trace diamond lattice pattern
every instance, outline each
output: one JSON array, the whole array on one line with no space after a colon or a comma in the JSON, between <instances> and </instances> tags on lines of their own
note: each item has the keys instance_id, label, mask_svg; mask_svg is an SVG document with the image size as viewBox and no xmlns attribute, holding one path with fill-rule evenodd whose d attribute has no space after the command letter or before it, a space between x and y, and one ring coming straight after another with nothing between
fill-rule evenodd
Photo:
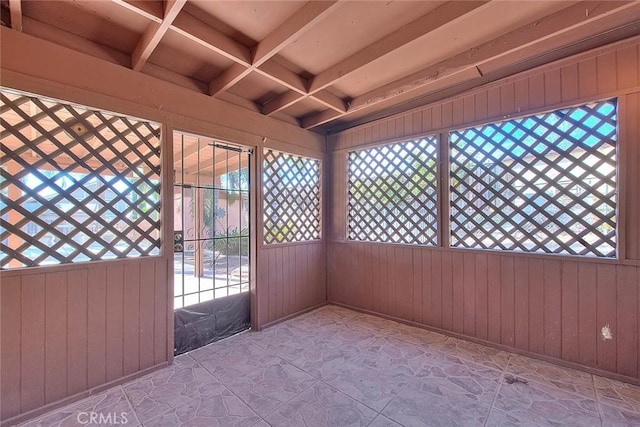
<instances>
[{"instance_id":1,"label":"diamond lattice pattern","mask_svg":"<svg viewBox=\"0 0 640 427\"><path fill-rule=\"evenodd\" d=\"M0 246L0 266L4 269L160 254L160 128L157 124L3 90L0 94L0 136L2 155L0 162L0 215L3 225Z\"/></svg>"},{"instance_id":2,"label":"diamond lattice pattern","mask_svg":"<svg viewBox=\"0 0 640 427\"><path fill-rule=\"evenodd\" d=\"M616 255L616 101L607 101L451 132L450 136L451 152L450 184L451 188L451 245L458 247L612 257Z\"/></svg>"},{"instance_id":3,"label":"diamond lattice pattern","mask_svg":"<svg viewBox=\"0 0 640 427\"><path fill-rule=\"evenodd\" d=\"M321 226L320 215L321 210L320 185L320 161L268 149L264 149L263 178L264 243L270 244L307 241L320 239Z\"/></svg>"},{"instance_id":4,"label":"diamond lattice pattern","mask_svg":"<svg viewBox=\"0 0 640 427\"><path fill-rule=\"evenodd\" d=\"M438 142L436 136L381 146L349 153L348 220L348 238L352 240L427 245L437 245L438 188L437 184Z\"/></svg>"}]
</instances>

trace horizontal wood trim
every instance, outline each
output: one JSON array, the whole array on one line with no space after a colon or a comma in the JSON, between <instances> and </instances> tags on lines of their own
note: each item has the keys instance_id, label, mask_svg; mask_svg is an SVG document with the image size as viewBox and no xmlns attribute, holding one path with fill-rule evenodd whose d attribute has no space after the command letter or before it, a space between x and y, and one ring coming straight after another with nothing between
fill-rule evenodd
<instances>
[{"instance_id":1,"label":"horizontal wood trim","mask_svg":"<svg viewBox=\"0 0 640 427\"><path fill-rule=\"evenodd\" d=\"M39 274L45 274L81 270L85 270L90 268L103 267L108 268L117 264L120 265L137 264L142 260L160 260L164 258L163 254L162 255L154 256L134 258L128 258L94 261L72 263L68 264L48 265L13 269L0 271L0 279L18 276L22 277Z\"/></svg>"},{"instance_id":2,"label":"horizontal wood trim","mask_svg":"<svg viewBox=\"0 0 640 427\"><path fill-rule=\"evenodd\" d=\"M297 246L312 245L321 245L325 242L321 239L317 240L301 241L266 244L262 241L259 245L260 248L266 250L273 249L281 247Z\"/></svg>"},{"instance_id":3,"label":"horizontal wood trim","mask_svg":"<svg viewBox=\"0 0 640 427\"><path fill-rule=\"evenodd\" d=\"M529 259L537 259L550 261L554 260L559 261L571 261L579 263L588 263L636 266L640 266L640 260L630 259L620 259L602 258L582 256L558 254L532 253L486 249L460 248L456 247L415 245L398 243L370 242L334 239L327 241L327 244L368 245L373 245L397 247L407 249L422 249L443 252L455 253L456 252L483 255L490 255L514 257L521 257Z\"/></svg>"}]
</instances>

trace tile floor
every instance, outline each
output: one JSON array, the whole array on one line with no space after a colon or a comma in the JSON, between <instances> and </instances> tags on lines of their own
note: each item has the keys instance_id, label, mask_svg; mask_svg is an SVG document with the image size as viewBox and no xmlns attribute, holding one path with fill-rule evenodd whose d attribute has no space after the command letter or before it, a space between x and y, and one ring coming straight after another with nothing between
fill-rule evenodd
<instances>
[{"instance_id":1,"label":"tile floor","mask_svg":"<svg viewBox=\"0 0 640 427\"><path fill-rule=\"evenodd\" d=\"M27 426L79 426L78 413L93 411L104 415L125 413L126 425L165 426L428 426L640 426L640 388L404 325L334 306L326 306L258 333L248 332L177 357L174 365L28 422ZM518 379L510 384L507 379Z\"/></svg>"}]
</instances>

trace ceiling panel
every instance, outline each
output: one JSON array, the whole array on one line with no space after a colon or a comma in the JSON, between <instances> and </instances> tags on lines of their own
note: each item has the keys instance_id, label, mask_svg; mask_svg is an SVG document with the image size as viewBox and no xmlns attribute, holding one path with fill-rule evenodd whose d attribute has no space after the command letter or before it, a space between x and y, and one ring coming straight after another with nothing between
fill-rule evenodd
<instances>
[{"instance_id":1,"label":"ceiling panel","mask_svg":"<svg viewBox=\"0 0 640 427\"><path fill-rule=\"evenodd\" d=\"M329 18L321 21L310 29L296 41L281 52L281 56L311 73L316 74L350 56L377 40L389 34L443 3L438 1L355 1L344 4Z\"/></svg>"},{"instance_id":2,"label":"ceiling panel","mask_svg":"<svg viewBox=\"0 0 640 427\"><path fill-rule=\"evenodd\" d=\"M115 22L122 27L140 34L144 32L150 23L148 19L126 8L119 5L115 2L111 0L94 0L92 1L86 1L74 2L75 6L108 21ZM147 1L149 6L156 5L160 12L162 11L162 2Z\"/></svg>"},{"instance_id":3,"label":"ceiling panel","mask_svg":"<svg viewBox=\"0 0 640 427\"><path fill-rule=\"evenodd\" d=\"M231 66L233 62L226 58L219 55L200 45L195 43L178 33L173 31L168 31L157 48L153 52L148 61L176 72L193 78L200 81L208 83L223 70Z\"/></svg>"},{"instance_id":4,"label":"ceiling panel","mask_svg":"<svg viewBox=\"0 0 640 427\"><path fill-rule=\"evenodd\" d=\"M225 23L228 27L233 29L256 42L261 40L276 28L298 9L303 6L305 2L297 1L224 1L200 0L192 0L193 5L210 16Z\"/></svg>"},{"instance_id":5,"label":"ceiling panel","mask_svg":"<svg viewBox=\"0 0 640 427\"><path fill-rule=\"evenodd\" d=\"M121 52L130 53L134 50L137 43L146 26L134 13L122 8L113 8L114 4L108 5L98 1L96 5L64 1L22 1L22 7L23 15L94 42L113 48Z\"/></svg>"}]
</instances>

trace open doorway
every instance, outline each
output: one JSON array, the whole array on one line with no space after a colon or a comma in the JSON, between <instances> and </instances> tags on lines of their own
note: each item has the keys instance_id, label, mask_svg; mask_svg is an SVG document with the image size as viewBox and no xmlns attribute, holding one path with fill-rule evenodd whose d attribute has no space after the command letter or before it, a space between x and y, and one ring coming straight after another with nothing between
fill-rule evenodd
<instances>
[{"instance_id":1,"label":"open doorway","mask_svg":"<svg viewBox=\"0 0 640 427\"><path fill-rule=\"evenodd\" d=\"M244 147L222 143L213 139L174 131L174 277L175 353L180 354L237 333L250 327L250 199L249 191L250 171L250 150Z\"/></svg>"}]
</instances>

